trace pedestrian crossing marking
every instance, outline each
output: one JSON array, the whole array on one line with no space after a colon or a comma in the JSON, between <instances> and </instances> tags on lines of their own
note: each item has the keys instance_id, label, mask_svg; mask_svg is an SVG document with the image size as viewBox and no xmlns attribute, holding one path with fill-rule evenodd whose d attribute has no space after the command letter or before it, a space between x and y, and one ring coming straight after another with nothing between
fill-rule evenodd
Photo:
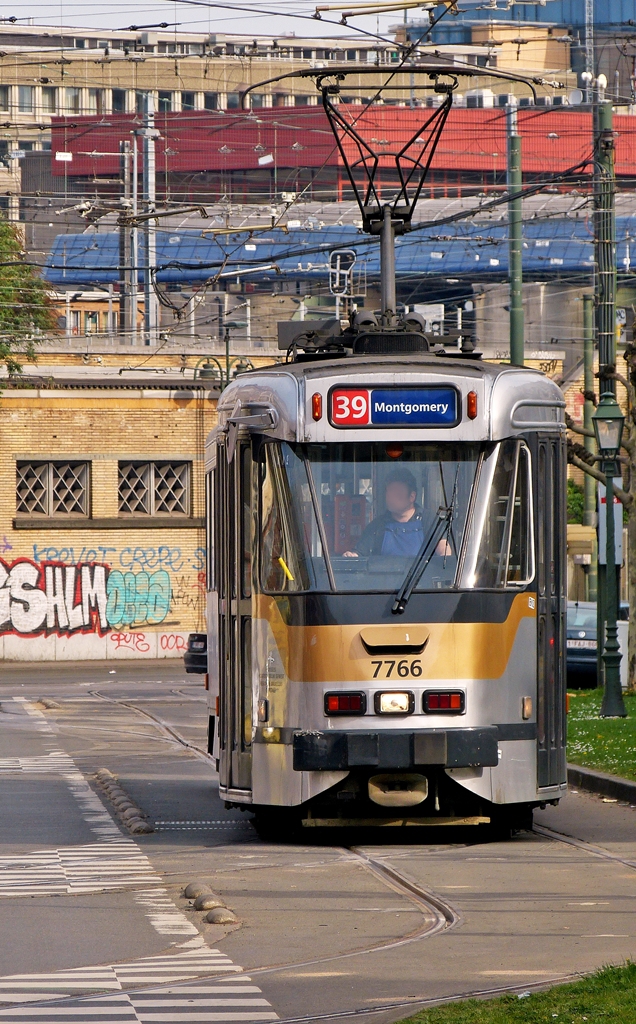
<instances>
[{"instance_id":1,"label":"pedestrian crossing marking","mask_svg":"<svg viewBox=\"0 0 636 1024\"><path fill-rule=\"evenodd\" d=\"M221 951L201 946L185 952L142 958L130 962L99 967L85 967L46 974L16 975L0 977L0 1024L106 1024L123 1021L132 1024L157 1024L182 1021L188 1024L240 1021L277 1021L278 1017L258 986ZM159 988L123 992L132 985L147 985L158 981L163 984ZM215 972L234 976L231 981L226 977L217 984L210 976ZM86 989L91 989L106 994L87 996ZM172 974L170 978L157 974L162 968Z\"/></svg>"},{"instance_id":2,"label":"pedestrian crossing marking","mask_svg":"<svg viewBox=\"0 0 636 1024\"><path fill-rule=\"evenodd\" d=\"M0 857L0 897L93 893L132 888L134 899L160 936L181 936L178 952L102 966L88 966L49 973L0 976L0 1024L136 1024L240 1022L278 1021L278 1016L253 981L221 951L208 948L194 924L174 904L155 869L132 838L125 837L73 761L64 751L52 750L42 757L0 758L0 774L56 774L65 781L96 841L88 844ZM22 698L16 698L39 730L53 737L53 730L42 713ZM52 738L48 748L60 741Z\"/></svg>"},{"instance_id":3,"label":"pedestrian crossing marking","mask_svg":"<svg viewBox=\"0 0 636 1024\"><path fill-rule=\"evenodd\" d=\"M0 897L13 898L20 896L93 893L109 890L161 884L161 880L147 858L132 839L127 839L117 832L117 840L109 842L105 839L98 843L18 854L0 857Z\"/></svg>"},{"instance_id":4,"label":"pedestrian crossing marking","mask_svg":"<svg viewBox=\"0 0 636 1024\"><path fill-rule=\"evenodd\" d=\"M28 757L16 757L0 758L0 775L18 773L76 773L77 769L71 757L64 752L56 751L47 755Z\"/></svg>"}]
</instances>

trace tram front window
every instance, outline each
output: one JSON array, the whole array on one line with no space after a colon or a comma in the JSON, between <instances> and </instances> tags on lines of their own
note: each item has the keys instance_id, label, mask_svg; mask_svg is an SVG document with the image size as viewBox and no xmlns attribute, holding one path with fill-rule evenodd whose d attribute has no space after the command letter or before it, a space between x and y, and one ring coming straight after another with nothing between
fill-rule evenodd
<instances>
[{"instance_id":1,"label":"tram front window","mask_svg":"<svg viewBox=\"0 0 636 1024\"><path fill-rule=\"evenodd\" d=\"M481 459L481 445L407 442L403 444L365 443L318 445L264 444L261 462L261 526L262 532L261 579L264 590L271 592L318 590L396 592L427 543L430 550L416 588L424 591L454 587L470 502Z\"/></svg>"}]
</instances>

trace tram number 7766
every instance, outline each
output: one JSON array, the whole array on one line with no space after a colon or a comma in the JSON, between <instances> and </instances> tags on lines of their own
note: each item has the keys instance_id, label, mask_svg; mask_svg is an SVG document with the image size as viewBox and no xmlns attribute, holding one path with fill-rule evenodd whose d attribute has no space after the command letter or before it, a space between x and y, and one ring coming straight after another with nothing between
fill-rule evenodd
<instances>
[{"instance_id":1,"label":"tram number 7766","mask_svg":"<svg viewBox=\"0 0 636 1024\"><path fill-rule=\"evenodd\" d=\"M399 660L374 660L370 663L376 667L372 678L391 678L395 674L401 678L422 676L422 664L420 659L416 659L409 662L408 658ZM379 675L384 668L383 676Z\"/></svg>"}]
</instances>

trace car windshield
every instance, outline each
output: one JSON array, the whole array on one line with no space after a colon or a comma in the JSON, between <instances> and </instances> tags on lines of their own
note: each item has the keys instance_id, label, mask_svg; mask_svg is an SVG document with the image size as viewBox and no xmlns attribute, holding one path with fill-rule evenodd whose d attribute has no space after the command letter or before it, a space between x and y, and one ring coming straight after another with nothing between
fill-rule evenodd
<instances>
[{"instance_id":1,"label":"car windshield","mask_svg":"<svg viewBox=\"0 0 636 1024\"><path fill-rule=\"evenodd\" d=\"M596 604L591 607L578 604L568 604L567 611L567 626L568 630L596 631L597 623L597 615Z\"/></svg>"},{"instance_id":2,"label":"car windshield","mask_svg":"<svg viewBox=\"0 0 636 1024\"><path fill-rule=\"evenodd\" d=\"M397 592L426 543L432 538L431 556L417 581L416 590L444 590L460 585L461 577L466 587L518 585L528 579L531 538L527 450L517 440L494 445L419 442L385 443L290 444L278 442L262 444L258 459L261 476L261 582L265 592L320 591Z\"/></svg>"}]
</instances>

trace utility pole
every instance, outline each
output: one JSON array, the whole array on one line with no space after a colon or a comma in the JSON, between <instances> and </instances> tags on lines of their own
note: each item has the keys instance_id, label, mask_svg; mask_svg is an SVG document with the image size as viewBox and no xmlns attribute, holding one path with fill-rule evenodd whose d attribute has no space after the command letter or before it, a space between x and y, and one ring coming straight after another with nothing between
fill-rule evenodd
<instances>
[{"instance_id":1,"label":"utility pole","mask_svg":"<svg viewBox=\"0 0 636 1024\"><path fill-rule=\"evenodd\" d=\"M593 83L595 75L594 42L594 0L585 0L585 72L586 90L585 102L592 105L594 92L594 87Z\"/></svg>"},{"instance_id":2,"label":"utility pole","mask_svg":"<svg viewBox=\"0 0 636 1024\"><path fill-rule=\"evenodd\" d=\"M137 340L138 293L139 254L139 233L137 225L138 205L138 177L139 173L138 162L138 151L137 138L133 134L132 165L132 204L133 226L131 230L131 250L132 264L130 297L131 313L131 343L135 344Z\"/></svg>"},{"instance_id":3,"label":"utility pole","mask_svg":"<svg viewBox=\"0 0 636 1024\"><path fill-rule=\"evenodd\" d=\"M592 294L584 294L583 299L583 321L584 391L586 396L594 393L594 300ZM596 527L596 481L590 476L584 473L584 511L583 520L585 526ZM587 601L597 601L598 555L593 553L587 579L588 585ZM594 409L594 402L585 396L583 415L583 427L588 431L592 431L592 416ZM584 436L584 446L588 452L595 455L595 445L593 436Z\"/></svg>"},{"instance_id":4,"label":"utility pole","mask_svg":"<svg viewBox=\"0 0 636 1024\"><path fill-rule=\"evenodd\" d=\"M518 132L517 107L509 104L506 108L507 140L507 182L508 196L518 196L509 200L508 205L509 257L509 325L510 359L511 365L524 366L524 333L522 251L522 201L520 195L522 184L521 149L521 138Z\"/></svg>"},{"instance_id":5,"label":"utility pole","mask_svg":"<svg viewBox=\"0 0 636 1024\"><path fill-rule=\"evenodd\" d=\"M146 219L143 230L144 236L144 342L147 346L156 344L158 329L158 303L154 288L153 274L156 269L156 222L151 219ZM137 134L143 139L143 174L142 179L143 197L143 213L148 214L154 212L156 205L156 182L155 141L159 134L155 127L154 99L152 93L148 92L144 94L144 116L143 127Z\"/></svg>"},{"instance_id":6,"label":"utility pole","mask_svg":"<svg viewBox=\"0 0 636 1024\"><path fill-rule=\"evenodd\" d=\"M599 355L599 375L602 392L610 391L616 395L616 381L606 377L615 371L616 357L616 335L615 312L617 274L616 269L615 186L613 117L611 103L603 102L598 105L598 129L595 140L594 193L596 286L596 324Z\"/></svg>"},{"instance_id":7,"label":"utility pole","mask_svg":"<svg viewBox=\"0 0 636 1024\"><path fill-rule=\"evenodd\" d=\"M131 258L130 233L127 221L130 214L131 200L131 170L130 165L131 151L130 142L124 140L120 145L120 161L122 188L122 208L119 219L119 333L125 337L130 330L131 310Z\"/></svg>"}]
</instances>

